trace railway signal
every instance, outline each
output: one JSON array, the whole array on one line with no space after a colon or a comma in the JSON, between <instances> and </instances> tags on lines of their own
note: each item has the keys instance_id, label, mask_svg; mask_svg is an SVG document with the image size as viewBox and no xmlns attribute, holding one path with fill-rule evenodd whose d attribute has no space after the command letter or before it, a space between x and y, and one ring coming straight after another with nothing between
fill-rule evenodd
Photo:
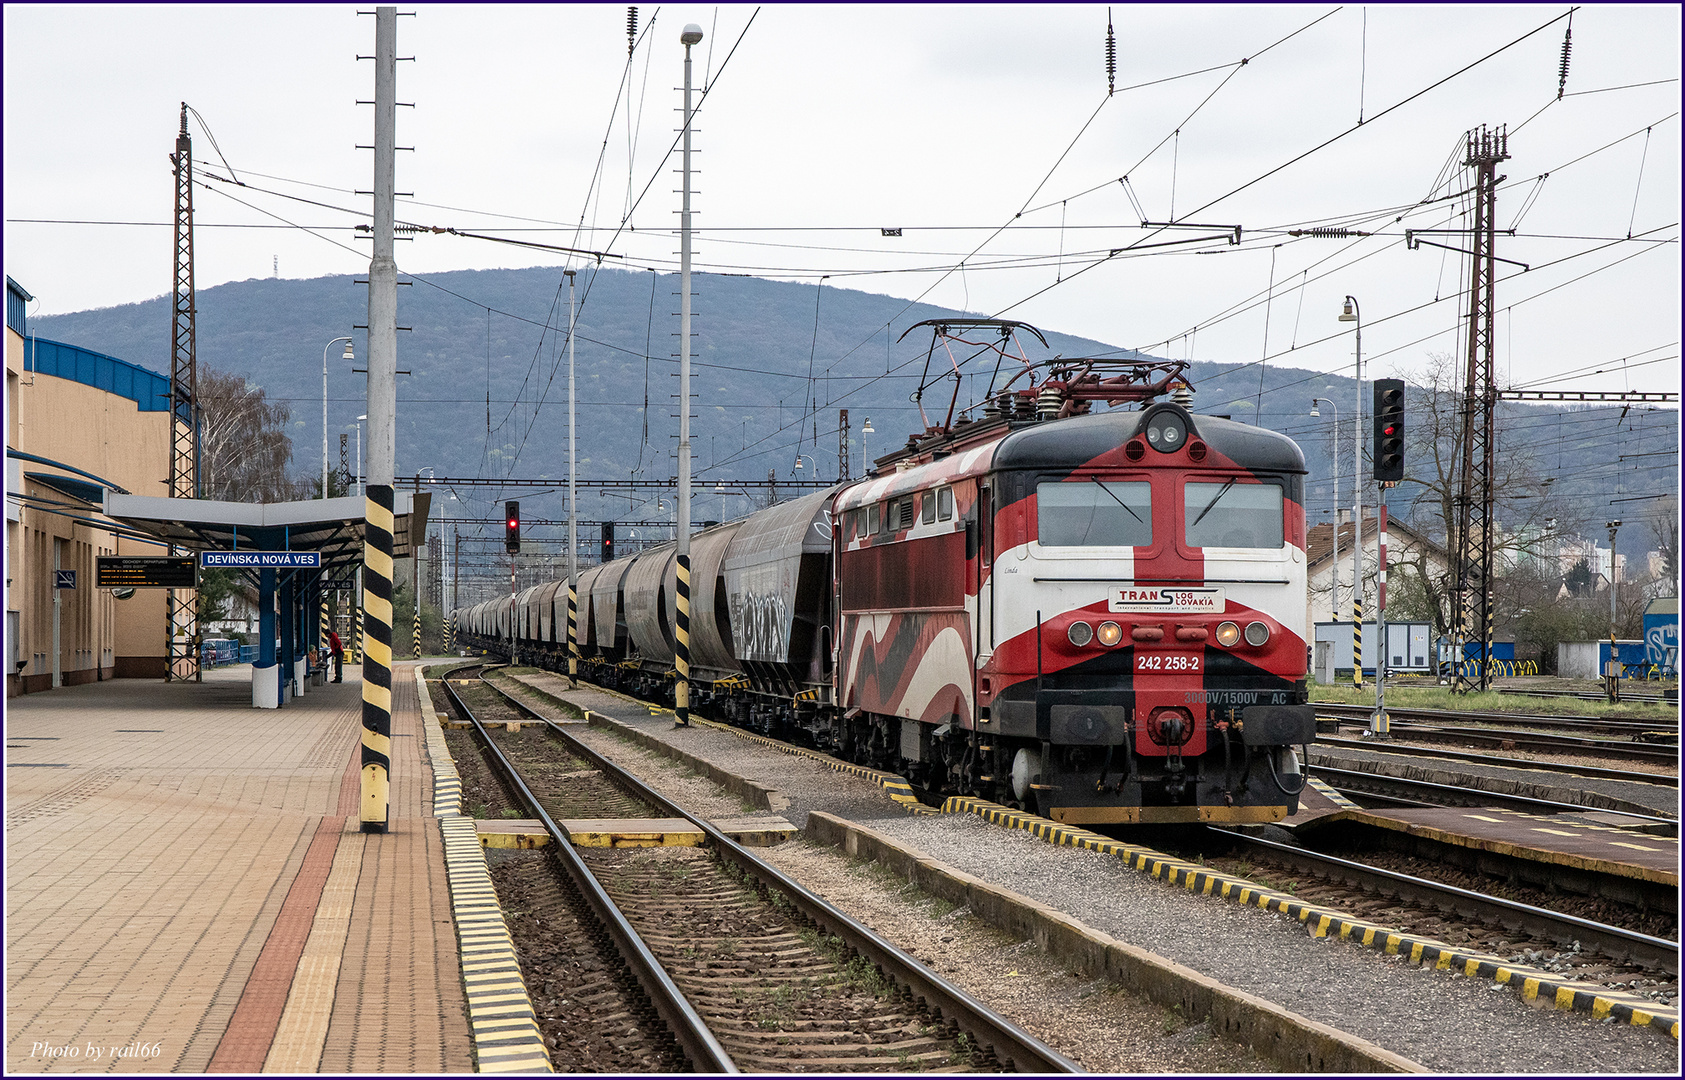
<instances>
[{"instance_id":1,"label":"railway signal","mask_svg":"<svg viewBox=\"0 0 1685 1080\"><path fill-rule=\"evenodd\" d=\"M614 523L605 521L601 525L601 542L600 563L607 563L613 561L615 546L615 534Z\"/></svg>"},{"instance_id":2,"label":"railway signal","mask_svg":"<svg viewBox=\"0 0 1685 1080\"><path fill-rule=\"evenodd\" d=\"M1374 437L1373 456L1375 481L1383 483L1397 483L1404 479L1404 382L1397 379L1377 379L1374 383Z\"/></svg>"},{"instance_id":3,"label":"railway signal","mask_svg":"<svg viewBox=\"0 0 1685 1080\"><path fill-rule=\"evenodd\" d=\"M512 554L519 552L521 543L520 532L519 501L506 501L505 508L506 529L505 540L506 550Z\"/></svg>"}]
</instances>

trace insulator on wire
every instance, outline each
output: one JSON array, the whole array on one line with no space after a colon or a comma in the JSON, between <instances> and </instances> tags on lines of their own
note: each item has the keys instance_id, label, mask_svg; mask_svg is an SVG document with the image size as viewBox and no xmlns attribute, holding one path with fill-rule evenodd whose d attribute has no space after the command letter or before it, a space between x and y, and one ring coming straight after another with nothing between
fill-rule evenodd
<instances>
[{"instance_id":1,"label":"insulator on wire","mask_svg":"<svg viewBox=\"0 0 1685 1080\"><path fill-rule=\"evenodd\" d=\"M637 33L638 6L629 6L627 19L628 35L628 51L630 57L634 52Z\"/></svg>"},{"instance_id":2,"label":"insulator on wire","mask_svg":"<svg viewBox=\"0 0 1685 1080\"><path fill-rule=\"evenodd\" d=\"M1108 96L1115 92L1116 56L1116 46L1110 8L1108 10L1108 25L1106 45L1106 64L1108 80Z\"/></svg>"},{"instance_id":3,"label":"insulator on wire","mask_svg":"<svg viewBox=\"0 0 1685 1080\"><path fill-rule=\"evenodd\" d=\"M1562 98L1570 66L1571 40L1571 21L1565 33L1560 62L1558 100Z\"/></svg>"},{"instance_id":4,"label":"insulator on wire","mask_svg":"<svg viewBox=\"0 0 1685 1080\"><path fill-rule=\"evenodd\" d=\"M1362 237L1371 235L1367 232L1341 227L1314 227L1316 228L1289 230L1288 235L1295 237L1328 238L1345 238Z\"/></svg>"}]
</instances>

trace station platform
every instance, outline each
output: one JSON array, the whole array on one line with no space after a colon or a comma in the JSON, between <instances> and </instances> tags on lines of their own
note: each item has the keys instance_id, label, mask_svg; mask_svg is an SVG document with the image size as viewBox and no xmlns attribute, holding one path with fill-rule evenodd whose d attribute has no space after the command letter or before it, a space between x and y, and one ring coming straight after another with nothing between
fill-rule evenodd
<instances>
[{"instance_id":1,"label":"station platform","mask_svg":"<svg viewBox=\"0 0 1685 1080\"><path fill-rule=\"evenodd\" d=\"M1410 808L1364 809L1313 777L1300 799L1300 809L1279 824L1303 836L1345 820L1462 847L1678 888L1681 852L1679 838L1649 834L1636 827L1622 827L1620 816L1595 811L1541 815L1496 808Z\"/></svg>"},{"instance_id":2,"label":"station platform","mask_svg":"<svg viewBox=\"0 0 1685 1080\"><path fill-rule=\"evenodd\" d=\"M395 669L389 833L363 834L358 821L361 669L347 664L343 683L314 688L277 711L252 711L249 667L206 671L203 684L116 680L13 698L6 715L6 1072L436 1073L474 1071L474 1054L442 833L433 802L434 772L411 663Z\"/></svg>"}]
</instances>

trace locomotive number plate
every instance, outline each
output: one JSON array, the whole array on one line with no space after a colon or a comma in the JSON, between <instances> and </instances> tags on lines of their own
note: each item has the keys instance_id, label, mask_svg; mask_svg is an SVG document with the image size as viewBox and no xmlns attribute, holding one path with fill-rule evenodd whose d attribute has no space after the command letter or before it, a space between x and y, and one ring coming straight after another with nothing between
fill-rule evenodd
<instances>
[{"instance_id":1,"label":"locomotive number plate","mask_svg":"<svg viewBox=\"0 0 1685 1080\"><path fill-rule=\"evenodd\" d=\"M1137 652L1135 658L1135 670L1139 672L1172 673L1199 673L1202 669L1202 656L1198 654L1170 654Z\"/></svg>"},{"instance_id":2,"label":"locomotive number plate","mask_svg":"<svg viewBox=\"0 0 1685 1080\"><path fill-rule=\"evenodd\" d=\"M1204 613L1221 614L1225 609L1223 589L1214 587L1168 586L1123 586L1114 589L1108 599L1108 611L1113 612L1168 613Z\"/></svg>"}]
</instances>

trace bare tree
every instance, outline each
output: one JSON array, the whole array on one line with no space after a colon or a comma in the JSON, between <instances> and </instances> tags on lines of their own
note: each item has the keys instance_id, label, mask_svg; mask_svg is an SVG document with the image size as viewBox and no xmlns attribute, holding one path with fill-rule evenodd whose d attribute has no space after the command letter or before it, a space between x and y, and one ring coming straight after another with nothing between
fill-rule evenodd
<instances>
[{"instance_id":1,"label":"bare tree","mask_svg":"<svg viewBox=\"0 0 1685 1080\"><path fill-rule=\"evenodd\" d=\"M285 430L291 414L287 404L267 401L263 388L228 373L200 368L196 389L201 412L199 441L203 498L236 502L277 502L302 497L304 486L288 476L293 446Z\"/></svg>"},{"instance_id":2,"label":"bare tree","mask_svg":"<svg viewBox=\"0 0 1685 1080\"><path fill-rule=\"evenodd\" d=\"M1420 600L1420 614L1430 616L1436 633L1450 633L1455 616L1455 528L1458 517L1457 495L1460 482L1463 399L1456 360L1448 354L1429 354L1426 385L1409 388L1405 482L1415 487L1408 514L1412 527L1451 554L1443 570L1421 549L1389 558L1389 576L1404 595ZM1523 438L1506 437L1503 423L1498 424L1494 458L1495 524L1493 575L1499 576L1524 566L1534 573L1545 555L1539 548L1548 541L1548 523L1559 515L1536 454ZM1496 625L1507 629L1524 605L1512 591L1502 587L1495 589ZM1556 575L1552 566L1546 576Z\"/></svg>"}]
</instances>

